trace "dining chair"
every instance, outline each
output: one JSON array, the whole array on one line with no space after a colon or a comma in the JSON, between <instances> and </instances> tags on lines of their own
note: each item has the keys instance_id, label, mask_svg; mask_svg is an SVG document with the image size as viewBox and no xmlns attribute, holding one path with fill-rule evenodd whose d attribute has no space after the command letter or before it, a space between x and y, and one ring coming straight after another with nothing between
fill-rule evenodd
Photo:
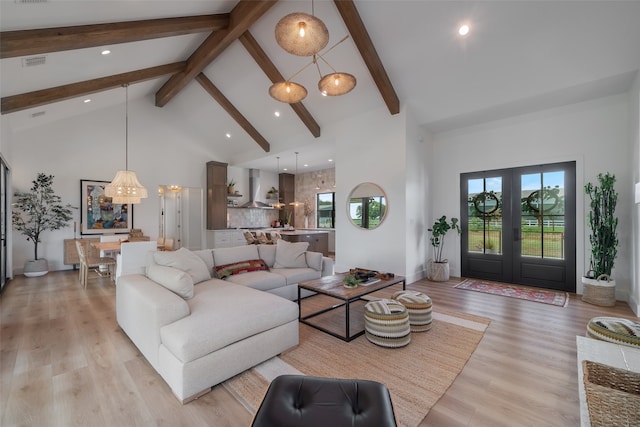
<instances>
[{"instance_id":1,"label":"dining chair","mask_svg":"<svg viewBox=\"0 0 640 427\"><path fill-rule=\"evenodd\" d=\"M116 264L116 260L111 257L92 257L86 255L84 248L80 242L76 240L76 246L80 263L79 279L84 288L86 289L89 272L90 269L94 269L99 276L101 274L98 270L101 266L106 266L109 277L113 280L113 274Z\"/></svg>"}]
</instances>

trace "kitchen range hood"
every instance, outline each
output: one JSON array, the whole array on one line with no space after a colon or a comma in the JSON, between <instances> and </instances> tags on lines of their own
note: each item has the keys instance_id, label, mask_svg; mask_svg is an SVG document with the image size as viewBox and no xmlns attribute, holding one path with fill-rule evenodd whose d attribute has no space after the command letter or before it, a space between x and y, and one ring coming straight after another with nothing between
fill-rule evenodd
<instances>
[{"instance_id":1,"label":"kitchen range hood","mask_svg":"<svg viewBox=\"0 0 640 427\"><path fill-rule=\"evenodd\" d=\"M241 206L243 208L252 208L269 209L273 209L273 207L269 205L258 200L260 193L261 189L260 184L260 170L254 169L249 169L249 192L250 200L246 203Z\"/></svg>"}]
</instances>

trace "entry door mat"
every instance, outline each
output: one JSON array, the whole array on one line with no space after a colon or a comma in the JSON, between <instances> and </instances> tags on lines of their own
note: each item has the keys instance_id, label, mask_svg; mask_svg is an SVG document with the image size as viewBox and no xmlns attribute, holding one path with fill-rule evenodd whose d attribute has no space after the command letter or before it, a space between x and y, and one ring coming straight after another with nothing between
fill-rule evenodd
<instances>
[{"instance_id":1,"label":"entry door mat","mask_svg":"<svg viewBox=\"0 0 640 427\"><path fill-rule=\"evenodd\" d=\"M562 307L566 307L569 300L568 292L550 290L519 285L495 282L476 279L466 279L453 288L468 290L530 301Z\"/></svg>"}]
</instances>

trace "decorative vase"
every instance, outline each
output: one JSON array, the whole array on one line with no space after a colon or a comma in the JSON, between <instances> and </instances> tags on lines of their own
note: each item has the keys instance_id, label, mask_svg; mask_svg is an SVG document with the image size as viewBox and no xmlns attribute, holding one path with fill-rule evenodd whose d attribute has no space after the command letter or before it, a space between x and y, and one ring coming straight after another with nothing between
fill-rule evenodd
<instances>
[{"instance_id":1,"label":"decorative vase","mask_svg":"<svg viewBox=\"0 0 640 427\"><path fill-rule=\"evenodd\" d=\"M27 277L36 277L46 275L48 272L48 263L46 259L43 258L35 260L27 260L24 265L23 274Z\"/></svg>"},{"instance_id":2,"label":"decorative vase","mask_svg":"<svg viewBox=\"0 0 640 427\"><path fill-rule=\"evenodd\" d=\"M307 216L305 216L304 221L304 228L307 229L308 227L308 223L309 221Z\"/></svg>"},{"instance_id":3,"label":"decorative vase","mask_svg":"<svg viewBox=\"0 0 640 427\"><path fill-rule=\"evenodd\" d=\"M450 269L449 264L447 259L441 262L437 262L430 259L428 263L428 279L432 281L441 282L448 281L450 277Z\"/></svg>"},{"instance_id":4,"label":"decorative vase","mask_svg":"<svg viewBox=\"0 0 640 427\"><path fill-rule=\"evenodd\" d=\"M235 187L231 185L229 186L228 187L228 194L233 195L231 194L235 194Z\"/></svg>"}]
</instances>

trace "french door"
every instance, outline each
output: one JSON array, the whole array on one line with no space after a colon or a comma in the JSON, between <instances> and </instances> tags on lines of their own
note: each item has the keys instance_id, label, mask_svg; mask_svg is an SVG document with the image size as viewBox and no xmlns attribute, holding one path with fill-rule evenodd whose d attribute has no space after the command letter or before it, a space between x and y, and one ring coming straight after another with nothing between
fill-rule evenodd
<instances>
[{"instance_id":1,"label":"french door","mask_svg":"<svg viewBox=\"0 0 640 427\"><path fill-rule=\"evenodd\" d=\"M475 278L575 292L576 283L575 250L575 162L559 163L461 174L461 271L463 277Z\"/></svg>"}]
</instances>

